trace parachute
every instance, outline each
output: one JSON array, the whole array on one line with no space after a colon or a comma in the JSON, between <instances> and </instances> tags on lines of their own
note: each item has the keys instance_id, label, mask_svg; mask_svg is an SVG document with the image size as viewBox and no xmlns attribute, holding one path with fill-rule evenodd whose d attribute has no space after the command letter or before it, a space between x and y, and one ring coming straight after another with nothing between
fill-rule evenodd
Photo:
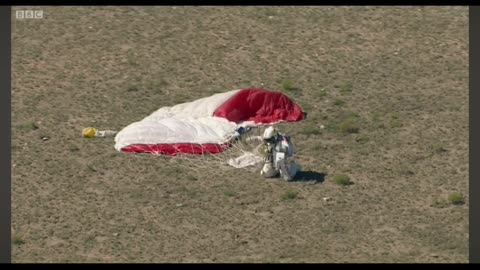
<instances>
[{"instance_id":1,"label":"parachute","mask_svg":"<svg viewBox=\"0 0 480 270\"><path fill-rule=\"evenodd\" d=\"M304 119L305 114L298 105L282 93L264 89L251 88L247 89L240 89L216 94L193 101L180 104L170 107L162 107L140 121L130 124L115 135L115 149L121 152L132 153L149 153L159 155L175 156L181 154L201 155L206 154L218 154L232 147L233 143L247 130L258 126L271 125L281 122L295 122Z\"/></svg>"}]
</instances>

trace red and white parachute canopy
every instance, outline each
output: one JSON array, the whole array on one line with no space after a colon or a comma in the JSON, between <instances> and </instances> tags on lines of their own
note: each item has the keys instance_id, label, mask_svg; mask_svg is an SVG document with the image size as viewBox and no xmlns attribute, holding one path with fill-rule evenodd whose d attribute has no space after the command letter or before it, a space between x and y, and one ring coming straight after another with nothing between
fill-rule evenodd
<instances>
[{"instance_id":1,"label":"red and white parachute canopy","mask_svg":"<svg viewBox=\"0 0 480 270\"><path fill-rule=\"evenodd\" d=\"M279 92L253 88L236 90L217 94L190 102L180 104L170 107L161 108L142 120L128 125L115 136L115 147L117 151L160 154L168 155L218 153L223 151L231 146L231 141L235 137L237 129L248 126L255 126L278 123L283 121L288 122L300 121L304 117L301 108L285 95Z\"/></svg>"}]
</instances>

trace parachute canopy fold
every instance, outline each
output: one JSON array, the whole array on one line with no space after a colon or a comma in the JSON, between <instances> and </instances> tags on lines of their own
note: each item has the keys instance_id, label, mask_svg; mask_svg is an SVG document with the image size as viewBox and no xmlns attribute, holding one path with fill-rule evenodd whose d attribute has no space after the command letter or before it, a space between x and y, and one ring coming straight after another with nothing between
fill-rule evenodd
<instances>
[{"instance_id":1,"label":"parachute canopy fold","mask_svg":"<svg viewBox=\"0 0 480 270\"><path fill-rule=\"evenodd\" d=\"M115 136L115 147L118 151L129 152L160 154L165 155L219 153L229 148L233 139L238 135L237 131L240 127L265 125L283 122L293 122L302 120L304 115L300 107L285 95L281 93L263 89L250 88L230 91L169 107L163 107L141 120L128 125Z\"/></svg>"}]
</instances>

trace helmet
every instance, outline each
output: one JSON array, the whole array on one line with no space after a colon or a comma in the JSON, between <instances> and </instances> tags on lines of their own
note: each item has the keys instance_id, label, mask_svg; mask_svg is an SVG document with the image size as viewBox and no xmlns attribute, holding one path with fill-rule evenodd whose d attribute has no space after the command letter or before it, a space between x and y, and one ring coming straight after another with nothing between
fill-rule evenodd
<instances>
[{"instance_id":1,"label":"helmet","mask_svg":"<svg viewBox=\"0 0 480 270\"><path fill-rule=\"evenodd\" d=\"M274 127L272 126L270 126L266 128L263 135L263 139L266 141L272 141L270 140L274 139L275 135L276 135L276 131Z\"/></svg>"}]
</instances>

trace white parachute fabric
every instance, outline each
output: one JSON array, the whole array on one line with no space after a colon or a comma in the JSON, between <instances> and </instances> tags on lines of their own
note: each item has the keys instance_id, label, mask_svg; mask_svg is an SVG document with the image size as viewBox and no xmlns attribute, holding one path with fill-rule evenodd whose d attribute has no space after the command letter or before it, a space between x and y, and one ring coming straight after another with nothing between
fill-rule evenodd
<instances>
[{"instance_id":1,"label":"white parachute fabric","mask_svg":"<svg viewBox=\"0 0 480 270\"><path fill-rule=\"evenodd\" d=\"M233 167L238 168L243 168L247 167L252 166L256 167L261 165L264 162L262 157L259 155L254 153L248 152L247 152L242 155L236 158L232 158L227 161L228 164Z\"/></svg>"},{"instance_id":2,"label":"white parachute fabric","mask_svg":"<svg viewBox=\"0 0 480 270\"><path fill-rule=\"evenodd\" d=\"M176 116L156 120L145 119L140 122L133 123L119 133L116 137L115 149L119 150L128 145L133 144L155 144L160 143L171 144L181 142L186 142L198 144L213 143L218 144L228 142L235 134L236 124L224 119L210 116L201 118L180 118Z\"/></svg>"},{"instance_id":3,"label":"white parachute fabric","mask_svg":"<svg viewBox=\"0 0 480 270\"><path fill-rule=\"evenodd\" d=\"M220 144L228 142L235 136L236 124L223 118L211 116L217 107L223 103L240 90L233 90L228 92L216 94L209 97L203 98L190 102L180 104L170 107L163 107L146 117L140 121L132 123L120 131L115 138L115 148L119 151L124 147L133 144L157 144L161 143L168 144L183 142L195 144Z\"/></svg>"}]
</instances>

